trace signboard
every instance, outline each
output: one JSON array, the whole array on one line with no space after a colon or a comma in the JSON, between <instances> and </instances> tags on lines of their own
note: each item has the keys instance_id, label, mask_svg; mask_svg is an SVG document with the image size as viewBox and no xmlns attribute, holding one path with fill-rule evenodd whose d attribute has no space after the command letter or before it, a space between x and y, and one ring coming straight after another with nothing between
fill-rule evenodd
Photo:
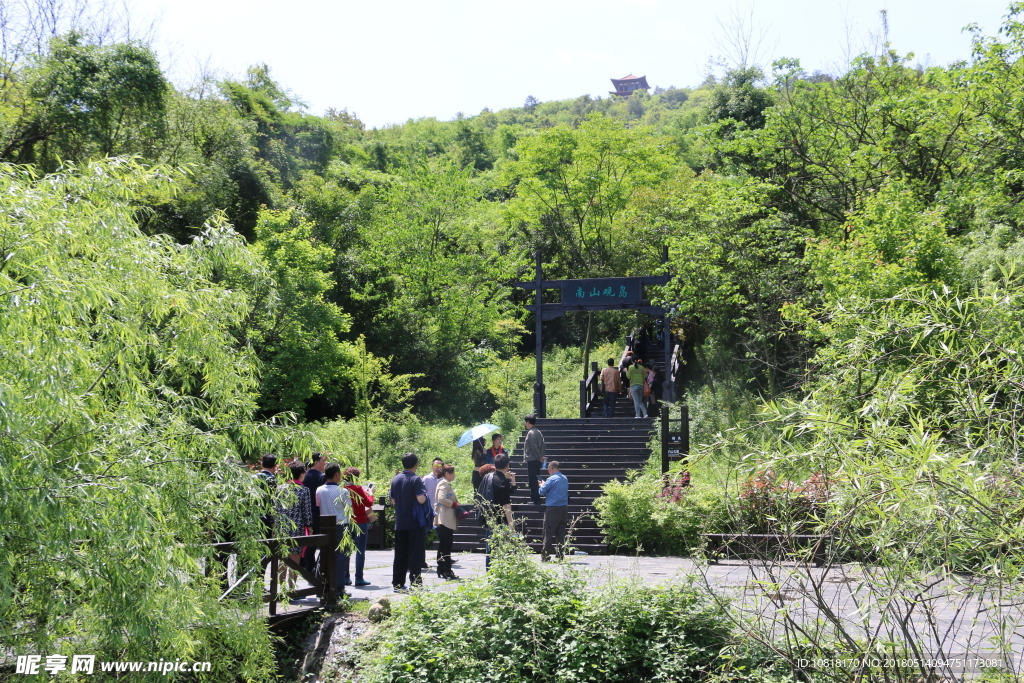
<instances>
[{"instance_id":1,"label":"signboard","mask_svg":"<svg viewBox=\"0 0 1024 683\"><path fill-rule=\"evenodd\" d=\"M683 457L688 449L688 444L685 444L685 438L683 432L669 432L668 435L666 452L669 459L679 459Z\"/></svg>"},{"instance_id":2,"label":"signboard","mask_svg":"<svg viewBox=\"0 0 1024 683\"><path fill-rule=\"evenodd\" d=\"M668 472L670 461L676 460L687 461L689 453L689 410L687 405L681 405L679 418L670 418L669 407L662 407L661 413L662 461L662 474Z\"/></svg>"},{"instance_id":3,"label":"signboard","mask_svg":"<svg viewBox=\"0 0 1024 683\"><path fill-rule=\"evenodd\" d=\"M562 286L562 304L572 306L582 306L594 304L602 304L639 305L643 303L643 286L641 278L606 278L571 281L566 283Z\"/></svg>"},{"instance_id":4,"label":"signboard","mask_svg":"<svg viewBox=\"0 0 1024 683\"><path fill-rule=\"evenodd\" d=\"M542 258L539 249L536 253L535 279L531 281L515 282L512 286L535 291L534 304L525 307L535 313L536 360L537 368L534 389L534 410L539 417L545 417L545 402L543 378L543 344L542 321L553 320L569 312L633 309L646 314L663 318L665 329L666 359L669 353L670 328L666 311L643 298L644 286L657 286L667 284L671 278L667 275L581 279L573 280L543 280L542 275ZM560 289L561 299L559 303L543 303L540 290Z\"/></svg>"}]
</instances>

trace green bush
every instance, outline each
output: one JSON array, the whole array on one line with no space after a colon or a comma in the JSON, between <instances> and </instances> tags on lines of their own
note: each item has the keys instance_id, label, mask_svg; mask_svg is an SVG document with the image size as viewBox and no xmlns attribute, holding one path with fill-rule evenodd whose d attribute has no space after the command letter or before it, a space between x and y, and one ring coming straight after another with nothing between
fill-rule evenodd
<instances>
[{"instance_id":1,"label":"green bush","mask_svg":"<svg viewBox=\"0 0 1024 683\"><path fill-rule=\"evenodd\" d=\"M371 637L361 659L366 682L449 681L458 683L544 681L567 683L581 681L693 681L706 679L727 661L720 653L731 642L731 628L723 606L695 584L687 582L657 589L634 583L614 582L594 591L568 563L546 570L529 559L525 547L504 528L497 528L494 541L496 548L489 574L445 592L413 594L396 606L393 618Z\"/></svg>"},{"instance_id":2,"label":"green bush","mask_svg":"<svg viewBox=\"0 0 1024 683\"><path fill-rule=\"evenodd\" d=\"M673 487L664 490L661 477L655 474L645 472L636 474L626 481L613 481L604 486L602 496L594 502L599 514L598 521L604 532L606 540L614 549L673 555L689 555L693 548L700 545L700 533L718 531L725 527L728 513L721 491L709 484L696 484L685 488Z\"/></svg>"}]
</instances>

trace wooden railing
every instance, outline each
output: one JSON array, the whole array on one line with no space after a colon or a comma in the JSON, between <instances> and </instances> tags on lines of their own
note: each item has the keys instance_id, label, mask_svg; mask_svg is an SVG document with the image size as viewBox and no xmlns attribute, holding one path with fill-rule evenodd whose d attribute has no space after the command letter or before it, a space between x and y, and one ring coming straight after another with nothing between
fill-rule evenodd
<instances>
[{"instance_id":1,"label":"wooden railing","mask_svg":"<svg viewBox=\"0 0 1024 683\"><path fill-rule=\"evenodd\" d=\"M599 396L603 391L603 387L599 388L599 384L598 380L600 375L597 362L591 362L591 372L586 379L580 381L580 418L587 418L590 411L594 408Z\"/></svg>"},{"instance_id":2,"label":"wooden railing","mask_svg":"<svg viewBox=\"0 0 1024 683\"><path fill-rule=\"evenodd\" d=\"M319 520L320 534L270 539L257 541L267 546L271 553L261 561L260 570L262 576L270 565L270 585L262 600L267 604L271 622L277 617L292 616L335 605L338 601L336 574L339 569L335 565L335 550L338 544L336 518L332 516L321 516ZM320 561L321 577L316 576L294 562L280 550L294 547L321 548ZM281 601L282 593L293 599L315 595L319 598L319 606L290 612L285 615L277 615L277 603ZM279 572L282 563L307 581L311 587L285 592L279 589ZM205 545L215 551L215 560L206 562L206 576L211 575L214 564L222 564L227 575L227 557L237 549L234 541ZM251 569L226 588L219 601L227 599L235 589L249 578L255 569Z\"/></svg>"}]
</instances>

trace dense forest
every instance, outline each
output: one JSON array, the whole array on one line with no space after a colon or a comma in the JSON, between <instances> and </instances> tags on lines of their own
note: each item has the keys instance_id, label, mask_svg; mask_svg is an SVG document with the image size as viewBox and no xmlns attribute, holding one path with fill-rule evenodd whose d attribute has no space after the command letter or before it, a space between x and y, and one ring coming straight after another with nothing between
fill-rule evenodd
<instances>
[{"instance_id":1,"label":"dense forest","mask_svg":"<svg viewBox=\"0 0 1024 683\"><path fill-rule=\"evenodd\" d=\"M115 157L175 175L163 188L139 187L122 198L142 233L187 245L215 225L232 227L265 270L256 278L218 274L219 281L244 290L253 310L233 334L262 364L259 404L264 417L286 410L311 419L352 415L347 387L356 339L364 336L369 353L390 357L393 372L419 374L417 408L433 418L485 418L498 406L484 379L488 362L523 350L524 298L508 285L532 271L532 251L541 247L549 277L592 277L660 272L662 245L669 246L671 283L660 296L684 322L706 381L731 372L766 396L797 387L819 339L808 338L802 316L782 314L792 305L821 319L830 303L847 296L881 297L910 284L943 283L963 290L992 281L999 260L1016 254L1020 107L1017 101L1018 26L1012 18L999 39L975 35L975 57L968 63L922 69L894 50L861 57L843 75L805 74L796 60L778 60L767 73L757 66L740 66L696 87L636 91L630 96L545 102L443 122L426 118L371 131L343 108L315 117L261 64L237 80L203 81L183 90L170 86L152 49L139 42L96 42L83 32L57 36L42 49L5 65L0 93L0 160L43 174L78 174L92 161ZM556 343L581 343L586 320L570 319L552 331ZM627 322L604 315L596 338L619 337Z\"/></svg>"},{"instance_id":2,"label":"dense forest","mask_svg":"<svg viewBox=\"0 0 1024 683\"><path fill-rule=\"evenodd\" d=\"M343 107L316 116L262 63L233 78L201 78L188 88L172 86L150 44L114 30L39 31L23 36L5 24L0 69L0 587L0 640L15 645L84 639L123 659L231 651L230 674L259 679L273 668L268 648L251 646L258 623L236 623L196 574L194 546L223 531L252 539L243 521L255 517L245 472L224 463L249 462L264 449L312 449L315 436L292 425L369 415L463 424L517 410L531 383L526 295L509 284L530 277L537 248L548 278L669 274L672 282L657 293L692 350L686 375L688 396L718 410L739 399L762 403L763 430L735 447L783 470L832 471L837 452L855 452L872 482L892 481L901 462L914 473L926 451L956 469L957 491L971 491L978 469L1019 459L1023 377L1019 351L1024 261L1024 4L1014 4L997 36L974 32L971 59L926 69L892 46L858 57L843 74L806 73L795 58L733 67L696 86L633 92L628 98L576 97L441 121L427 118L371 130ZM550 322L550 340L559 345L613 342L638 320L632 313ZM974 526L941 559L965 563L978 548ZM1019 543L1014 525L992 522L985 542ZM177 544L169 549L155 530L172 529ZM991 502L1009 520L1020 505ZM204 613L201 638L189 628ZM732 426L725 417L703 433ZM899 532L920 539L920 526ZM920 521L920 505L904 514Z\"/></svg>"}]
</instances>

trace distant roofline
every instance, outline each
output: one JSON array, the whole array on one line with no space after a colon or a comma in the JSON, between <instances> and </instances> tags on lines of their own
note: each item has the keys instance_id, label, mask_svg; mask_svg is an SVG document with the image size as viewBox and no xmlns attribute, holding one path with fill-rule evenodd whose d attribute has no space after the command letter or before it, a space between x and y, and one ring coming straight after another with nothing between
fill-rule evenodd
<instances>
[{"instance_id":1,"label":"distant roofline","mask_svg":"<svg viewBox=\"0 0 1024 683\"><path fill-rule=\"evenodd\" d=\"M626 96L639 89L651 89L645 76L636 76L631 73L625 77L620 79L610 79L616 90L609 93L613 95ZM628 86L620 90L620 86Z\"/></svg>"},{"instance_id":2,"label":"distant roofline","mask_svg":"<svg viewBox=\"0 0 1024 683\"><path fill-rule=\"evenodd\" d=\"M634 82L639 81L643 82L643 87L649 87L646 80L646 76L635 76L631 74L629 76L619 79L610 79L613 84L626 83L630 83Z\"/></svg>"}]
</instances>

